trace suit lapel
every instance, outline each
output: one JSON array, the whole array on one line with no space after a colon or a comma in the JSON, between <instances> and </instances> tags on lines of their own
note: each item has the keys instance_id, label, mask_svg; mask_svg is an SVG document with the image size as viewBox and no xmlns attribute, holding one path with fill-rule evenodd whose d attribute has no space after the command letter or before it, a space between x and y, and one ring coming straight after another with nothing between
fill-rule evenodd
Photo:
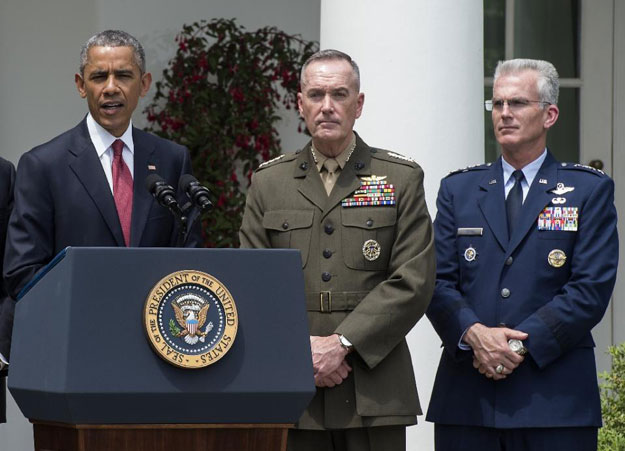
<instances>
[{"instance_id":1,"label":"suit lapel","mask_svg":"<svg viewBox=\"0 0 625 451\"><path fill-rule=\"evenodd\" d=\"M502 249L506 249L508 242L507 220L506 216L503 175L500 157L490 168L480 182L479 188L482 192L478 200L479 207L485 219Z\"/></svg>"},{"instance_id":2,"label":"suit lapel","mask_svg":"<svg viewBox=\"0 0 625 451\"><path fill-rule=\"evenodd\" d=\"M307 144L299 154L294 171L294 177L303 179L298 189L301 194L322 210L322 219L345 198L361 186L359 176L371 175L371 150L356 134L356 146L352 154L342 170L330 195L328 196L310 151L311 143Z\"/></svg>"},{"instance_id":3,"label":"suit lapel","mask_svg":"<svg viewBox=\"0 0 625 451\"><path fill-rule=\"evenodd\" d=\"M542 210L549 204L554 195L549 192L557 186L557 162L549 152L546 158L533 181L522 207L520 219L515 228L508 247L508 253L512 253L533 226L535 226L537 219ZM546 181L546 183L540 183L541 180Z\"/></svg>"},{"instance_id":4,"label":"suit lapel","mask_svg":"<svg viewBox=\"0 0 625 451\"><path fill-rule=\"evenodd\" d=\"M85 119L76 128L74 134L75 138L72 144L68 150L75 156L74 160L70 163L70 167L80 181L100 212L105 222L113 235L118 246L125 246L119 218L109 184L106 178L96 151L90 139Z\"/></svg>"},{"instance_id":5,"label":"suit lapel","mask_svg":"<svg viewBox=\"0 0 625 451\"><path fill-rule=\"evenodd\" d=\"M299 185L298 190L301 194L322 210L327 202L327 195L313 159L310 150L311 145L310 143L299 153L294 171L294 177L303 179Z\"/></svg>"},{"instance_id":6,"label":"suit lapel","mask_svg":"<svg viewBox=\"0 0 625 451\"><path fill-rule=\"evenodd\" d=\"M148 165L152 165L157 168L159 163L154 154L154 145L149 143L144 138L141 131L133 128L134 158L133 200L133 205L131 225L131 236L130 245L136 247L140 245L143 232L145 228L150 209L153 203L153 198L149 192L144 186L144 182L148 174Z\"/></svg>"}]
</instances>

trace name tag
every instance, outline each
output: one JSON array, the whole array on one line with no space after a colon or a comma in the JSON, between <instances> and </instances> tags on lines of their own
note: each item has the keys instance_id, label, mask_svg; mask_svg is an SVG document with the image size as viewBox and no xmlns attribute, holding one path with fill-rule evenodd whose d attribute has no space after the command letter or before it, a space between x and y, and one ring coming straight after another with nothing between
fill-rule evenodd
<instances>
[{"instance_id":1,"label":"name tag","mask_svg":"<svg viewBox=\"0 0 625 451\"><path fill-rule=\"evenodd\" d=\"M458 228L457 231L457 236L482 236L483 234L483 228L479 227L470 227L466 228Z\"/></svg>"}]
</instances>

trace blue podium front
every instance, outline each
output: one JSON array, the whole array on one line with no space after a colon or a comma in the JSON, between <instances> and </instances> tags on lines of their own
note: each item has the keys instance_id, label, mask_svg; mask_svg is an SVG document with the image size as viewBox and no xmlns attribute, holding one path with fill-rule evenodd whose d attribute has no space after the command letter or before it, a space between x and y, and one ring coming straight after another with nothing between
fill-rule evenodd
<instances>
[{"instance_id":1,"label":"blue podium front","mask_svg":"<svg viewBox=\"0 0 625 451\"><path fill-rule=\"evenodd\" d=\"M17 303L12 344L9 388L23 414L31 420L77 424L257 423L295 423L315 393L305 303L304 286L299 252L291 250L114 248L68 248L64 256L39 279ZM157 353L146 331L145 314L148 297L168 275L181 272L205 272L225 287L236 306L238 324L233 342L222 341L229 349L208 366L192 369L176 366ZM186 311L186 324L181 311L172 312L166 326L179 336L189 335L184 349L195 346L200 336ZM197 309L190 314L208 331L214 325ZM177 300L182 310L193 303L193 294L189 299ZM222 316L229 318L226 306Z\"/></svg>"}]
</instances>

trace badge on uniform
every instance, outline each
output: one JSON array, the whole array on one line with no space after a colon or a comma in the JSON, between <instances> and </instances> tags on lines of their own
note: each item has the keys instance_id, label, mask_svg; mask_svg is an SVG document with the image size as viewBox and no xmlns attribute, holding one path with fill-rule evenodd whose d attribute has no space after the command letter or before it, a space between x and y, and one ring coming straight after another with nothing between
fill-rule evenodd
<instances>
[{"instance_id":1,"label":"badge on uniform","mask_svg":"<svg viewBox=\"0 0 625 451\"><path fill-rule=\"evenodd\" d=\"M550 191L552 193L556 194L560 196L572 191L576 188L572 187L568 187L563 184L565 183L560 182L556 184L556 188Z\"/></svg>"},{"instance_id":2,"label":"badge on uniform","mask_svg":"<svg viewBox=\"0 0 625 451\"><path fill-rule=\"evenodd\" d=\"M467 262L471 262L475 260L476 259L478 254L477 253L476 249L474 248L470 245L465 251L464 253L464 257Z\"/></svg>"},{"instance_id":3,"label":"badge on uniform","mask_svg":"<svg viewBox=\"0 0 625 451\"><path fill-rule=\"evenodd\" d=\"M578 211L578 207L545 207L538 217L538 230L553 231L578 231L578 222L579 216Z\"/></svg>"},{"instance_id":4,"label":"badge on uniform","mask_svg":"<svg viewBox=\"0 0 625 451\"><path fill-rule=\"evenodd\" d=\"M548 261L549 265L553 267L558 268L562 267L565 263L567 258L565 252L559 249L554 249L548 253Z\"/></svg>"},{"instance_id":5,"label":"badge on uniform","mask_svg":"<svg viewBox=\"0 0 625 451\"><path fill-rule=\"evenodd\" d=\"M363 245L362 251L364 256L366 260L370 261L374 261L379 258L381 251L381 245L375 240L371 239L366 241Z\"/></svg>"},{"instance_id":6,"label":"badge on uniform","mask_svg":"<svg viewBox=\"0 0 625 451\"><path fill-rule=\"evenodd\" d=\"M395 187L387 181L385 176L380 176L372 175L368 177L361 177L361 186L354 192L353 196L346 198L342 200L342 207L384 206L396 205Z\"/></svg>"}]
</instances>

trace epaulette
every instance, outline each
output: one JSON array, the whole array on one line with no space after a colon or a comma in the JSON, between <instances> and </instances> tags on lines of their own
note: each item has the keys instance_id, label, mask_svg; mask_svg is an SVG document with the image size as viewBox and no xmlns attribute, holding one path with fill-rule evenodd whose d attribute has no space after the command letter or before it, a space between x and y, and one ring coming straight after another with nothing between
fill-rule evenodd
<instances>
[{"instance_id":1,"label":"epaulette","mask_svg":"<svg viewBox=\"0 0 625 451\"><path fill-rule=\"evenodd\" d=\"M418 164L415 160L411 158L397 153L382 149L370 147L372 157L377 158L384 160L402 164L407 165L413 167L417 166Z\"/></svg>"},{"instance_id":2,"label":"epaulette","mask_svg":"<svg viewBox=\"0 0 625 451\"><path fill-rule=\"evenodd\" d=\"M482 170L490 168L492 165L492 163L487 163L483 164L478 164L459 169L451 171L445 176L447 177L455 174L462 173L463 173L476 170Z\"/></svg>"},{"instance_id":3,"label":"epaulette","mask_svg":"<svg viewBox=\"0 0 625 451\"><path fill-rule=\"evenodd\" d=\"M605 172L599 169L597 169L591 166L585 165L578 163L569 163L563 162L559 165L564 169L583 170L581 171L592 173L599 176L606 176Z\"/></svg>"},{"instance_id":4,"label":"epaulette","mask_svg":"<svg viewBox=\"0 0 625 451\"><path fill-rule=\"evenodd\" d=\"M258 166L257 171L260 170L265 169L281 162L291 161L292 159L296 157L296 155L295 154L285 155L287 154L283 154L270 160L264 162Z\"/></svg>"}]
</instances>

